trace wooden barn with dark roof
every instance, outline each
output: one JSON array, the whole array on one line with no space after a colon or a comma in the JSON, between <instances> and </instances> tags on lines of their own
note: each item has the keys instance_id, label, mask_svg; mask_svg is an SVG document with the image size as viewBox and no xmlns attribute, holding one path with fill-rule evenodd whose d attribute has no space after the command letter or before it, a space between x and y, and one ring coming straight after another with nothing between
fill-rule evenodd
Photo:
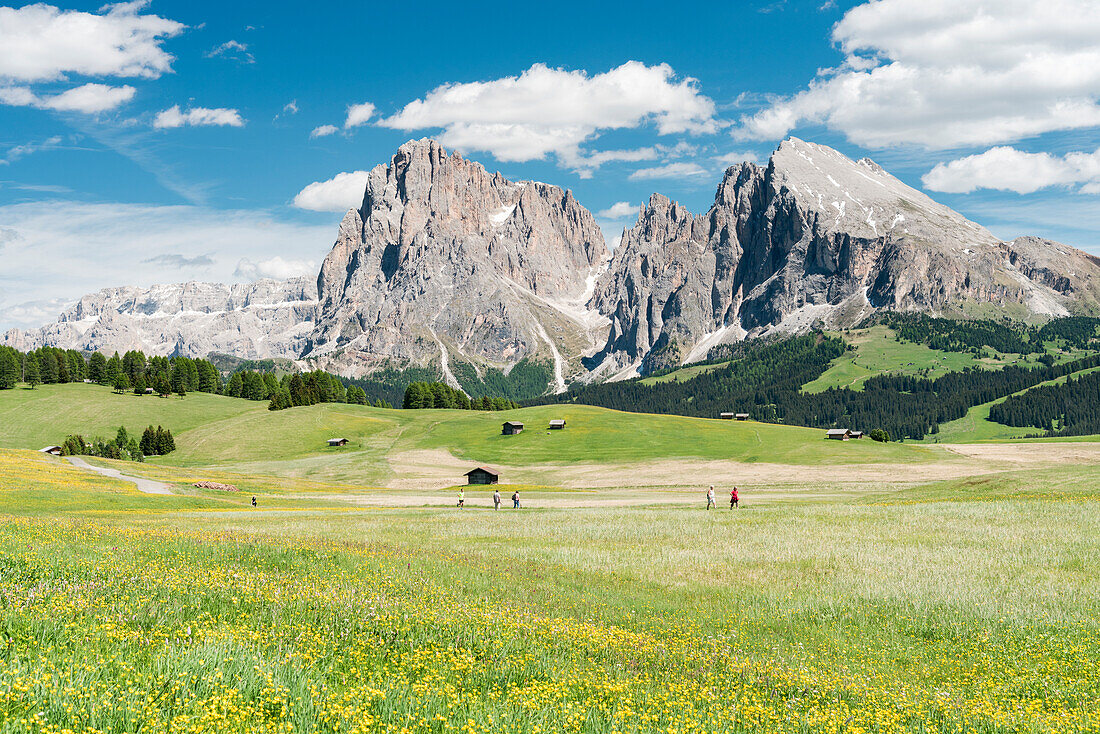
<instances>
[{"instance_id":1,"label":"wooden barn with dark roof","mask_svg":"<svg viewBox=\"0 0 1100 734\"><path fill-rule=\"evenodd\" d=\"M482 485L497 484L499 481L499 473L492 469L478 466L465 474L470 485Z\"/></svg>"}]
</instances>

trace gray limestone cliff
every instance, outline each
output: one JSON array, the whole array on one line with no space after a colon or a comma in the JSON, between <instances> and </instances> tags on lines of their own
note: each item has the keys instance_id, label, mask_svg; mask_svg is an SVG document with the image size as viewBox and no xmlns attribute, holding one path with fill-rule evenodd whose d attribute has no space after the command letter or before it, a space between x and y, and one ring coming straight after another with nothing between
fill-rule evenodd
<instances>
[{"instance_id":1,"label":"gray limestone cliff","mask_svg":"<svg viewBox=\"0 0 1100 734\"><path fill-rule=\"evenodd\" d=\"M44 344L70 348L201 356L214 351L245 357L289 357L348 376L361 376L383 368L428 367L458 385L453 368L508 371L525 359L545 365L551 375L547 390L563 390L569 381L615 379L703 359L717 345L760 335L852 326L878 310L917 311L943 316L1039 319L1068 314L1100 315L1100 259L1068 246L1030 236L1004 242L980 226L898 180L869 159L854 161L829 148L791 138L780 145L765 167L746 162L726 170L709 211L699 214L654 193L611 255L591 213L567 190L537 182L513 182L428 140L407 142L389 162L370 171L361 206L347 213L317 278L227 286L204 283L109 289L85 297L52 324L27 333L9 332L1 341L23 349Z\"/></svg>"},{"instance_id":2,"label":"gray limestone cliff","mask_svg":"<svg viewBox=\"0 0 1100 734\"><path fill-rule=\"evenodd\" d=\"M537 182L512 182L427 140L404 144L389 163L371 170L361 208L347 212L334 247L324 261L318 280L319 318L303 356L347 374L363 374L379 366L436 365L451 382L449 366L453 360L507 369L526 357L552 365L558 390L581 369L579 357L596 346L597 318L584 310L597 269L608 256L604 239L592 215L567 190Z\"/></svg>"},{"instance_id":3,"label":"gray limestone cliff","mask_svg":"<svg viewBox=\"0 0 1100 734\"><path fill-rule=\"evenodd\" d=\"M230 285L196 282L152 286L148 288L125 287L105 289L85 296L62 313L57 322L29 332L8 331L0 342L25 350L44 345L104 352L142 350L148 355L203 357L214 351L247 358L283 357L299 353L316 319L316 286L312 278L295 278L287 281L263 280L254 283Z\"/></svg>"},{"instance_id":4,"label":"gray limestone cliff","mask_svg":"<svg viewBox=\"0 0 1100 734\"><path fill-rule=\"evenodd\" d=\"M869 159L854 161L829 148L791 138L781 144L765 168L746 162L727 170L708 213L695 215L661 195L653 195L634 226L626 230L608 270L597 285L592 306L612 319L607 344L588 365L603 376L634 374L701 359L717 344L778 331L799 332L817 326L850 327L876 310L919 311L950 317L1009 316L1019 318L1099 313L1100 260L1073 248L1032 237L1003 242L980 226L899 181Z\"/></svg>"}]
</instances>

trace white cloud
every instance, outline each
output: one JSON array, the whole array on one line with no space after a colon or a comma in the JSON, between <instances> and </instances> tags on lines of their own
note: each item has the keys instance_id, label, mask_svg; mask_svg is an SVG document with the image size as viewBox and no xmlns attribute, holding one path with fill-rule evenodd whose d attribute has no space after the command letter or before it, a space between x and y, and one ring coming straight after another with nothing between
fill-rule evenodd
<instances>
[{"instance_id":1,"label":"white cloud","mask_svg":"<svg viewBox=\"0 0 1100 734\"><path fill-rule=\"evenodd\" d=\"M732 152L724 154L715 158L716 162L726 168L737 165L743 162L750 162L761 166L761 157L755 153L750 151L742 151L740 152Z\"/></svg>"},{"instance_id":2,"label":"white cloud","mask_svg":"<svg viewBox=\"0 0 1100 734\"><path fill-rule=\"evenodd\" d=\"M29 301L5 307L0 311L0 320L5 323L4 330L11 328L31 329L57 320L61 313L73 304L76 299L60 298L53 299Z\"/></svg>"},{"instance_id":3,"label":"white cloud","mask_svg":"<svg viewBox=\"0 0 1100 734\"><path fill-rule=\"evenodd\" d=\"M60 9L42 2L18 8L0 7L0 79L19 82L60 81L71 73L87 76L141 77L155 78L171 70L172 56L162 48L163 41L179 34L186 28L183 24L156 16L139 14L145 3L126 3L107 7L105 15Z\"/></svg>"},{"instance_id":4,"label":"white cloud","mask_svg":"<svg viewBox=\"0 0 1100 734\"><path fill-rule=\"evenodd\" d=\"M0 160L0 164L8 164L19 159L37 152L51 150L57 148L61 143L63 139L59 136L53 136L40 142L31 142L14 146L8 149L6 156ZM0 244L3 244L3 230L0 230Z\"/></svg>"},{"instance_id":5,"label":"white cloud","mask_svg":"<svg viewBox=\"0 0 1100 734\"><path fill-rule=\"evenodd\" d=\"M335 125L323 125L313 129L310 134L310 138L317 138L331 135L339 131Z\"/></svg>"},{"instance_id":6,"label":"white cloud","mask_svg":"<svg viewBox=\"0 0 1100 734\"><path fill-rule=\"evenodd\" d=\"M299 208L316 211L346 212L349 208L358 208L363 202L369 172L360 170L352 172L343 172L328 180L311 183L301 190L294 198L293 205Z\"/></svg>"},{"instance_id":7,"label":"white cloud","mask_svg":"<svg viewBox=\"0 0 1100 734\"><path fill-rule=\"evenodd\" d=\"M99 204L74 201L45 201L0 206L0 220L3 224L3 266L0 270L0 332L12 326L37 326L57 315L58 307L51 314L21 315L11 310L28 301L73 300L102 288L125 285L145 286L196 279L228 283L243 277L235 275L242 259L255 263L258 273L278 273L278 265L269 262L279 257L290 270L304 262L318 262L331 246L335 224L307 225L280 219L265 211L217 210L193 206L158 206L123 204ZM66 227L57 227L58 211L65 212Z\"/></svg>"},{"instance_id":8,"label":"white cloud","mask_svg":"<svg viewBox=\"0 0 1100 734\"><path fill-rule=\"evenodd\" d=\"M136 92L135 88L128 85L117 87L96 83L88 83L51 96L41 97L27 87L0 87L0 104L15 106L28 106L67 112L98 113L114 109L132 99Z\"/></svg>"},{"instance_id":9,"label":"white cloud","mask_svg":"<svg viewBox=\"0 0 1100 734\"><path fill-rule=\"evenodd\" d=\"M287 103L283 108L282 113L290 115L297 114L299 110L296 99Z\"/></svg>"},{"instance_id":10,"label":"white cloud","mask_svg":"<svg viewBox=\"0 0 1100 734\"><path fill-rule=\"evenodd\" d=\"M969 156L937 165L922 178L924 185L932 190L950 193L969 193L978 189L995 189L1027 194L1052 186L1067 186L1083 184L1082 193L1100 193L1100 149L1092 153L1073 152L1060 157L1045 153L1029 153L1009 147L995 147L983 153Z\"/></svg>"},{"instance_id":11,"label":"white cloud","mask_svg":"<svg viewBox=\"0 0 1100 734\"><path fill-rule=\"evenodd\" d=\"M609 208L599 211L597 216L603 219L610 220L620 220L638 213L640 206L626 201L622 201L614 204Z\"/></svg>"},{"instance_id":12,"label":"white cloud","mask_svg":"<svg viewBox=\"0 0 1100 734\"><path fill-rule=\"evenodd\" d=\"M347 112L347 116L344 125L345 129L360 126L366 123L373 117L376 107L372 104L368 102L359 104L349 105Z\"/></svg>"},{"instance_id":13,"label":"white cloud","mask_svg":"<svg viewBox=\"0 0 1100 734\"><path fill-rule=\"evenodd\" d=\"M215 47L204 55L208 58L215 58L219 57L245 64L255 64L255 57L248 50L248 45L234 40L230 40Z\"/></svg>"},{"instance_id":14,"label":"white cloud","mask_svg":"<svg viewBox=\"0 0 1100 734\"><path fill-rule=\"evenodd\" d=\"M675 71L666 64L650 66L632 60L609 71L589 76L586 71L569 71L536 64L517 76L481 82L444 84L406 106L397 113L380 121L378 125L407 131L441 127L440 143L468 152L485 151L504 161L527 161L555 154L568 165L582 158L578 147L604 130L635 128L651 122L660 134L715 132L718 126L714 118L714 103L700 92L693 78L676 79Z\"/></svg>"},{"instance_id":15,"label":"white cloud","mask_svg":"<svg viewBox=\"0 0 1100 734\"><path fill-rule=\"evenodd\" d=\"M285 260L281 257L277 256L272 258L256 262L244 257L240 260L235 271L235 276L243 280L252 281L267 278L281 280L300 276L317 275L317 266L314 261L296 260Z\"/></svg>"},{"instance_id":16,"label":"white cloud","mask_svg":"<svg viewBox=\"0 0 1100 734\"><path fill-rule=\"evenodd\" d=\"M136 90L131 86L114 87L96 83L88 83L43 100L41 106L58 111L72 111L88 113L96 113L111 110L129 101L134 97Z\"/></svg>"},{"instance_id":17,"label":"white cloud","mask_svg":"<svg viewBox=\"0 0 1100 734\"><path fill-rule=\"evenodd\" d=\"M654 167L639 169L630 174L629 180L644 180L678 178L692 178L708 174L708 171L696 163L682 162L676 162Z\"/></svg>"},{"instance_id":18,"label":"white cloud","mask_svg":"<svg viewBox=\"0 0 1100 734\"><path fill-rule=\"evenodd\" d=\"M610 162L638 162L658 159L662 154L661 146L634 149L598 151L593 153L579 152L575 155L563 155L564 162L571 166L581 179L591 178L595 170L604 164Z\"/></svg>"},{"instance_id":19,"label":"white cloud","mask_svg":"<svg viewBox=\"0 0 1100 734\"><path fill-rule=\"evenodd\" d=\"M1100 126L1100 4L1092 0L997 0L878 0L851 8L834 28L832 37L846 56L841 67L822 71L801 93L776 101L755 115L744 117L736 135L750 139L777 139L803 123L823 124L846 135L854 143L875 147L909 143L935 148L1001 143L1047 132Z\"/></svg>"},{"instance_id":20,"label":"white cloud","mask_svg":"<svg viewBox=\"0 0 1100 734\"><path fill-rule=\"evenodd\" d=\"M196 107L182 113L179 104L158 113L154 120L153 127L158 128L176 128L187 125L194 126L222 126L243 127L244 121L240 115L238 110L225 108L210 108Z\"/></svg>"}]
</instances>

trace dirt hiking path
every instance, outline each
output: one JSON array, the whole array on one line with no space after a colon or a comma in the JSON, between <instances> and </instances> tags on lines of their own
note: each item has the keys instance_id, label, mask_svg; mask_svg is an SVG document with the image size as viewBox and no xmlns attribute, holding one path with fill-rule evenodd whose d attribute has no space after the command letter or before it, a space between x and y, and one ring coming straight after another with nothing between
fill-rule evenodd
<instances>
[{"instance_id":1,"label":"dirt hiking path","mask_svg":"<svg viewBox=\"0 0 1100 734\"><path fill-rule=\"evenodd\" d=\"M161 482L143 478L126 475L115 469L95 466L88 463L78 456L69 456L68 461L76 467L92 471L111 478L120 479L134 484L138 490L146 494L165 495L173 495L168 484Z\"/></svg>"}]
</instances>

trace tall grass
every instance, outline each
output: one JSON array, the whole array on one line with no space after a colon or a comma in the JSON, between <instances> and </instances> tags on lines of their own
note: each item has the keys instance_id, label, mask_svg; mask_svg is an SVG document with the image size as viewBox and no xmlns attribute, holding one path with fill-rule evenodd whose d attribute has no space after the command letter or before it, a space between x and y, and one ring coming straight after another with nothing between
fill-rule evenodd
<instances>
[{"instance_id":1,"label":"tall grass","mask_svg":"<svg viewBox=\"0 0 1100 734\"><path fill-rule=\"evenodd\" d=\"M0 528L0 730L7 732L513 731L518 732L1082 732L1100 729L1100 566L1100 492L1091 469L1076 476L1016 475L999 486L936 486L868 497L862 504L762 505L735 512L653 508L484 512L430 509L265 514L116 508L110 521L44 512L37 518L8 518ZM37 477L39 493L81 497L83 491L44 471Z\"/></svg>"}]
</instances>

